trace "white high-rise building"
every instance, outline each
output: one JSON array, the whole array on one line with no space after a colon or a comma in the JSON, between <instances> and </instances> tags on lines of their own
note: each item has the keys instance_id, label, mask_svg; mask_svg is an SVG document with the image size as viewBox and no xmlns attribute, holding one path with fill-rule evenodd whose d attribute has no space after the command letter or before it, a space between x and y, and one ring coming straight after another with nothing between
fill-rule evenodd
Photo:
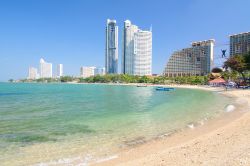
<instances>
[{"instance_id":1,"label":"white high-rise building","mask_svg":"<svg viewBox=\"0 0 250 166\"><path fill-rule=\"evenodd\" d=\"M48 63L43 59L41 57L40 62L40 77L43 78L52 78L52 63Z\"/></svg>"},{"instance_id":2,"label":"white high-rise building","mask_svg":"<svg viewBox=\"0 0 250 166\"><path fill-rule=\"evenodd\" d=\"M38 72L37 68L31 67L29 67L28 79L37 79L38 77Z\"/></svg>"},{"instance_id":3,"label":"white high-rise building","mask_svg":"<svg viewBox=\"0 0 250 166\"><path fill-rule=\"evenodd\" d=\"M80 76L84 78L91 77L89 76L94 76L95 75L95 71L96 67L88 67L84 66L80 68Z\"/></svg>"},{"instance_id":4,"label":"white high-rise building","mask_svg":"<svg viewBox=\"0 0 250 166\"><path fill-rule=\"evenodd\" d=\"M106 38L105 55L105 65L106 73L109 74L117 74L118 72L118 26L116 26L116 20L112 20L108 19L107 21L106 30Z\"/></svg>"},{"instance_id":5,"label":"white high-rise building","mask_svg":"<svg viewBox=\"0 0 250 166\"><path fill-rule=\"evenodd\" d=\"M122 72L123 74L127 74L132 75L134 74L133 70L134 62L134 38L135 34L138 30L138 28L136 25L132 25L130 21L128 20L127 19L124 23L123 39L122 59L122 68L121 66Z\"/></svg>"},{"instance_id":6,"label":"white high-rise building","mask_svg":"<svg viewBox=\"0 0 250 166\"><path fill-rule=\"evenodd\" d=\"M57 67L57 77L59 77L63 76L63 64L58 64Z\"/></svg>"},{"instance_id":7,"label":"white high-rise building","mask_svg":"<svg viewBox=\"0 0 250 166\"><path fill-rule=\"evenodd\" d=\"M139 29L136 25L132 25L130 21L128 20L127 19L124 23L123 40L122 61L122 74L137 75L141 76L146 75L151 75L152 73L152 32L150 31L144 31Z\"/></svg>"}]
</instances>

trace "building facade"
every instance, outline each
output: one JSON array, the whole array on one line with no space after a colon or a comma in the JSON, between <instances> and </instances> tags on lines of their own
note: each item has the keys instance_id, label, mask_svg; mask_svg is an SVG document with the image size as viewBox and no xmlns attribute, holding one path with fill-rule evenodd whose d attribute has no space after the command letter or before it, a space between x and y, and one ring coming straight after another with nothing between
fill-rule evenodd
<instances>
[{"instance_id":1,"label":"building facade","mask_svg":"<svg viewBox=\"0 0 250 166\"><path fill-rule=\"evenodd\" d=\"M141 76L146 75L151 75L152 73L152 32L150 31L146 31L140 30L137 26L132 24L129 20L124 21L123 40L122 46L123 44L122 55L122 74L137 75Z\"/></svg>"},{"instance_id":2,"label":"building facade","mask_svg":"<svg viewBox=\"0 0 250 166\"><path fill-rule=\"evenodd\" d=\"M112 20L108 19L107 21L106 30L106 38L105 55L105 65L106 73L109 74L117 74L118 72L118 26L116 26L116 20Z\"/></svg>"},{"instance_id":3,"label":"building facade","mask_svg":"<svg viewBox=\"0 0 250 166\"><path fill-rule=\"evenodd\" d=\"M134 38L135 34L138 30L138 28L136 25L132 25L130 21L128 20L127 19L124 23L123 35L122 50L122 65L121 70L123 74L127 74L132 75L134 74L133 70L134 54Z\"/></svg>"},{"instance_id":4,"label":"building facade","mask_svg":"<svg viewBox=\"0 0 250 166\"><path fill-rule=\"evenodd\" d=\"M96 67L88 67L84 66L80 68L80 76L84 78L91 77L89 76L94 76L95 75L95 71Z\"/></svg>"},{"instance_id":5,"label":"building facade","mask_svg":"<svg viewBox=\"0 0 250 166\"><path fill-rule=\"evenodd\" d=\"M105 68L104 67L102 68L98 67L94 69L94 75L105 75Z\"/></svg>"},{"instance_id":6,"label":"building facade","mask_svg":"<svg viewBox=\"0 0 250 166\"><path fill-rule=\"evenodd\" d=\"M236 55L239 54L245 54L249 52L250 50L250 32L246 32L244 33L236 34L228 36L230 37L230 56Z\"/></svg>"},{"instance_id":7,"label":"building facade","mask_svg":"<svg viewBox=\"0 0 250 166\"><path fill-rule=\"evenodd\" d=\"M40 76L38 76L38 72L37 68L31 67L29 67L28 79L36 79Z\"/></svg>"},{"instance_id":8,"label":"building facade","mask_svg":"<svg viewBox=\"0 0 250 166\"><path fill-rule=\"evenodd\" d=\"M183 49L179 51L175 51L171 56L168 61L163 74L166 76L170 77L185 76L192 76L190 75L196 76L200 76L207 75L212 70L213 66L214 50L214 46L215 40L211 39L212 40L201 41L192 43L192 47Z\"/></svg>"},{"instance_id":9,"label":"building facade","mask_svg":"<svg viewBox=\"0 0 250 166\"><path fill-rule=\"evenodd\" d=\"M40 59L40 77L43 78L52 78L52 63L49 63L44 60L45 59Z\"/></svg>"},{"instance_id":10,"label":"building facade","mask_svg":"<svg viewBox=\"0 0 250 166\"><path fill-rule=\"evenodd\" d=\"M63 64L58 64L57 67L57 77L59 77L63 76Z\"/></svg>"}]
</instances>

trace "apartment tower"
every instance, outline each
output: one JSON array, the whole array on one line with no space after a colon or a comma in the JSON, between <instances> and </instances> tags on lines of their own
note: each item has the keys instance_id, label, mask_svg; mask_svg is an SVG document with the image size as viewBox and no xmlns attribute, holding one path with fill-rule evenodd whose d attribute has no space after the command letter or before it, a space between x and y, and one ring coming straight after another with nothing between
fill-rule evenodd
<instances>
[{"instance_id":1,"label":"apartment tower","mask_svg":"<svg viewBox=\"0 0 250 166\"><path fill-rule=\"evenodd\" d=\"M250 32L243 32L245 33L236 34L228 36L230 37L230 56L236 55L239 54L245 54L249 52L250 50Z\"/></svg>"},{"instance_id":2,"label":"apartment tower","mask_svg":"<svg viewBox=\"0 0 250 166\"><path fill-rule=\"evenodd\" d=\"M134 25L128 20L127 19L124 23L123 35L122 50L122 74L137 75L141 76L146 75L151 75L152 73L152 32L150 31L145 31L138 28L138 26Z\"/></svg>"},{"instance_id":3,"label":"apartment tower","mask_svg":"<svg viewBox=\"0 0 250 166\"><path fill-rule=\"evenodd\" d=\"M106 74L117 74L118 72L118 26L116 26L116 20L112 20L108 19L107 21L106 30L106 38L105 55L105 64Z\"/></svg>"}]
</instances>

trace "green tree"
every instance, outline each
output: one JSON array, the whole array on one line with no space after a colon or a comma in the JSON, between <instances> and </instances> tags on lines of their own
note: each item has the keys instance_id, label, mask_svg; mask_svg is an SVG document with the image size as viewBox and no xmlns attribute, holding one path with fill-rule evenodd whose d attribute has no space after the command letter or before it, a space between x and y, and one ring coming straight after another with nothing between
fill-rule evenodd
<instances>
[{"instance_id":1,"label":"green tree","mask_svg":"<svg viewBox=\"0 0 250 166\"><path fill-rule=\"evenodd\" d=\"M10 82L11 82L15 81L12 79L7 80Z\"/></svg>"},{"instance_id":2,"label":"green tree","mask_svg":"<svg viewBox=\"0 0 250 166\"><path fill-rule=\"evenodd\" d=\"M234 55L224 62L224 68L227 70L229 68L233 71L235 71L241 74L243 78L244 82L246 82L246 78L244 72L246 72L249 68L247 64L247 58L248 58L247 56L239 55Z\"/></svg>"},{"instance_id":3,"label":"green tree","mask_svg":"<svg viewBox=\"0 0 250 166\"><path fill-rule=\"evenodd\" d=\"M224 71L220 68L217 67L212 69L212 73L220 73Z\"/></svg>"},{"instance_id":4,"label":"green tree","mask_svg":"<svg viewBox=\"0 0 250 166\"><path fill-rule=\"evenodd\" d=\"M73 77L69 76L62 76L61 78L60 76L60 81L63 82L72 82L73 81Z\"/></svg>"},{"instance_id":5,"label":"green tree","mask_svg":"<svg viewBox=\"0 0 250 166\"><path fill-rule=\"evenodd\" d=\"M231 71L231 72L227 70L228 71L223 71L221 74L221 76L226 80L230 80L228 79L235 81L237 80L238 74L236 71Z\"/></svg>"},{"instance_id":6,"label":"green tree","mask_svg":"<svg viewBox=\"0 0 250 166\"><path fill-rule=\"evenodd\" d=\"M138 82L141 83L148 83L149 82L149 78L147 76L143 76L139 78Z\"/></svg>"},{"instance_id":7,"label":"green tree","mask_svg":"<svg viewBox=\"0 0 250 166\"><path fill-rule=\"evenodd\" d=\"M247 70L250 70L250 50L248 53L244 55L244 57L246 65Z\"/></svg>"}]
</instances>

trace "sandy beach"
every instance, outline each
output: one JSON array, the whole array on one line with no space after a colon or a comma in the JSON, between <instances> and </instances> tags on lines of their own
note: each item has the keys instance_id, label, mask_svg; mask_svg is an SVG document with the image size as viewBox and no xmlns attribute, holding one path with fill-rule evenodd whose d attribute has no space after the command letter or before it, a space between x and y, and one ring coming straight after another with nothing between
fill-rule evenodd
<instances>
[{"instance_id":1,"label":"sandy beach","mask_svg":"<svg viewBox=\"0 0 250 166\"><path fill-rule=\"evenodd\" d=\"M209 120L203 125L199 125L192 128L188 128L174 134L164 136L161 138L144 143L131 148L125 149L118 154L114 159L93 164L96 165L130 165L137 166L146 165L150 166L155 165L236 165L234 166L243 165L250 165L250 90L232 90L226 91L222 88L210 88L202 86L193 86L185 85L187 86L170 85L174 87L199 89L216 91L235 99L236 107L234 111L225 113L221 116L215 119Z\"/></svg>"}]
</instances>

